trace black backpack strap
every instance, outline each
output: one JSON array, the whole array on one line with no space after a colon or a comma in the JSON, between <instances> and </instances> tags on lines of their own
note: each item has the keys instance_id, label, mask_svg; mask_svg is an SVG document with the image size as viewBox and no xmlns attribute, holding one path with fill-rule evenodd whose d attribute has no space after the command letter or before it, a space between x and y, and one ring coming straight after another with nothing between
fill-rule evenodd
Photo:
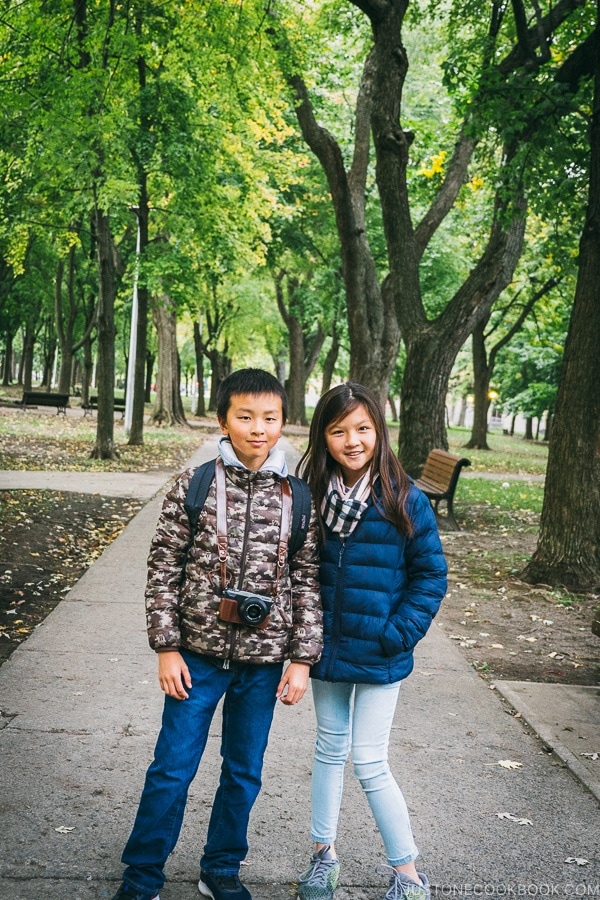
<instances>
[{"instance_id":1,"label":"black backpack strap","mask_svg":"<svg viewBox=\"0 0 600 900\"><path fill-rule=\"evenodd\" d=\"M291 530L288 548L288 559L291 560L304 544L309 526L311 511L311 492L307 483L302 479L292 475L288 475L289 480L292 491L292 517Z\"/></svg>"},{"instance_id":2,"label":"black backpack strap","mask_svg":"<svg viewBox=\"0 0 600 900\"><path fill-rule=\"evenodd\" d=\"M189 485L184 506L189 518L191 535L194 535L200 514L204 506L210 485L215 476L215 459L204 463L195 469Z\"/></svg>"},{"instance_id":3,"label":"black backpack strap","mask_svg":"<svg viewBox=\"0 0 600 900\"><path fill-rule=\"evenodd\" d=\"M311 510L311 494L309 486L304 480L290 474L288 478L292 492L292 518L288 548L288 559L291 560L304 544L309 526ZM215 476L215 460L210 460L196 468L189 485L184 506L189 518L191 535L195 533L200 514L204 506L210 485Z\"/></svg>"}]
</instances>

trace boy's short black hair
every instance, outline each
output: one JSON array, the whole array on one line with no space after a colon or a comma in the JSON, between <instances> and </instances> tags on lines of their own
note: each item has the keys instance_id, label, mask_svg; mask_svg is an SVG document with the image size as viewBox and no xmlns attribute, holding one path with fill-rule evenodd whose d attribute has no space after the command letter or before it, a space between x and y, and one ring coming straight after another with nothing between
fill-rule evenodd
<instances>
[{"instance_id":1,"label":"boy's short black hair","mask_svg":"<svg viewBox=\"0 0 600 900\"><path fill-rule=\"evenodd\" d=\"M287 421L288 405L286 392L280 382L272 375L265 370L254 368L246 368L235 371L228 376L219 384L217 392L217 415L220 420L226 419L232 396L242 394L273 394L281 398L283 425Z\"/></svg>"}]
</instances>

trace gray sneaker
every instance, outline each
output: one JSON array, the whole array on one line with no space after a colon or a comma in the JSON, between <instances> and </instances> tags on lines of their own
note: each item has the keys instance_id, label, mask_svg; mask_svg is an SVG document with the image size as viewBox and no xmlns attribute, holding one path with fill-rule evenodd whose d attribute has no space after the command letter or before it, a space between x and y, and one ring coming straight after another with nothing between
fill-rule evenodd
<instances>
[{"instance_id":1,"label":"gray sneaker","mask_svg":"<svg viewBox=\"0 0 600 900\"><path fill-rule=\"evenodd\" d=\"M418 873L420 879L423 884L418 884L409 877L391 866L385 865L377 868L377 874L390 874L390 882L389 887L385 895L384 900L431 900L430 887L428 877L423 873Z\"/></svg>"},{"instance_id":2,"label":"gray sneaker","mask_svg":"<svg viewBox=\"0 0 600 900\"><path fill-rule=\"evenodd\" d=\"M331 853L329 845L313 854L309 868L303 874L299 876L297 893L300 900L332 900L334 891L338 884L340 869L339 861Z\"/></svg>"}]
</instances>

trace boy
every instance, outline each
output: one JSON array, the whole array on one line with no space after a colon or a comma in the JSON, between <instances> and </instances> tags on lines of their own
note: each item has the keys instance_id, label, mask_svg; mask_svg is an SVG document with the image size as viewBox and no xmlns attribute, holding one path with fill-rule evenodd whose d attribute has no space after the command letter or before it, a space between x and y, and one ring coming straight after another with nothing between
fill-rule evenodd
<instances>
[{"instance_id":1,"label":"boy","mask_svg":"<svg viewBox=\"0 0 600 900\"><path fill-rule=\"evenodd\" d=\"M127 867L114 900L159 900L158 893L165 880L163 868L178 839L189 786L201 760L215 708L224 695L220 782L214 799L198 885L200 893L215 900L252 900L249 891L239 881L239 867L247 852L247 829L250 812L260 789L262 765L276 699L290 706L300 701L307 687L310 666L319 659L322 645L322 619L318 583L317 531L313 512L305 542L290 563L279 542L289 528L290 507L285 456L276 446L286 419L287 403L284 390L272 375L256 368L231 373L220 385L217 398L218 421L222 432L215 472L194 535L184 505L193 470L185 471L167 494L150 551L146 601L149 642L158 655L158 678L166 697L162 725L132 832L121 859ZM242 591L254 595L244 613ZM283 660L291 659L284 673Z\"/></svg>"}]
</instances>

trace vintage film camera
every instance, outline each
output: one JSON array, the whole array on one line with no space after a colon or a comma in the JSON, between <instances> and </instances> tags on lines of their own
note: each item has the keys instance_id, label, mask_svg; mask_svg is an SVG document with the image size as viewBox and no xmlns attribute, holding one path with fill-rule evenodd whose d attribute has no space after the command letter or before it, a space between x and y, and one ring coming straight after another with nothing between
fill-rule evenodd
<instances>
[{"instance_id":1,"label":"vintage film camera","mask_svg":"<svg viewBox=\"0 0 600 900\"><path fill-rule=\"evenodd\" d=\"M231 588L223 589L219 610L219 618L225 621L257 628L264 628L268 625L269 615L273 601L261 595Z\"/></svg>"}]
</instances>

